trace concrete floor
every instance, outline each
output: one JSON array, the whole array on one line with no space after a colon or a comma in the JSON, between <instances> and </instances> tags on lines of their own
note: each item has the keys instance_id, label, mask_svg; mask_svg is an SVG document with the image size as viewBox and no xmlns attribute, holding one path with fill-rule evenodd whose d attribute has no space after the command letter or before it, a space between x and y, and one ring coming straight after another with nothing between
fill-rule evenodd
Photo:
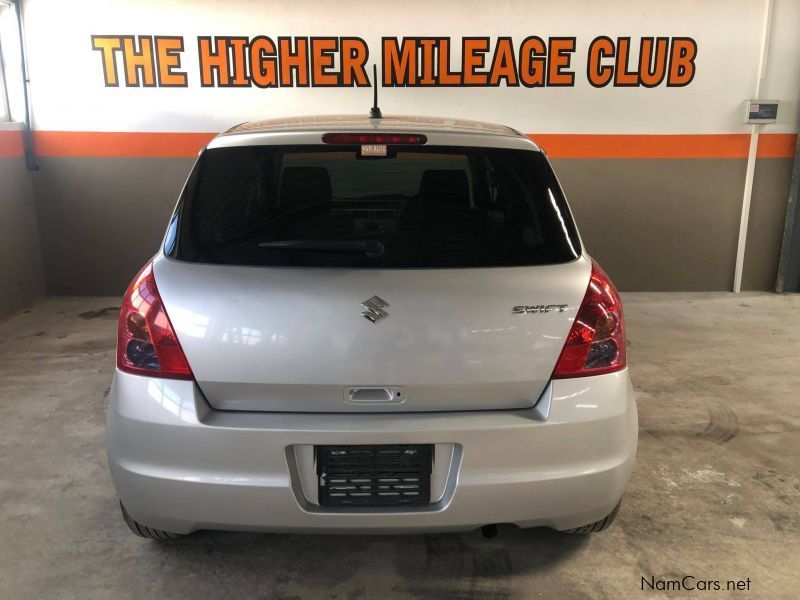
<instances>
[{"instance_id":1,"label":"concrete floor","mask_svg":"<svg viewBox=\"0 0 800 600\"><path fill-rule=\"evenodd\" d=\"M505 597L616 598L643 595L641 578L674 579L687 575L709 580L750 579L751 597L797 598L800 553L800 297L763 294L630 294L625 297L630 344L629 358L640 411L640 457L617 522L610 530L590 537L563 536L546 530L519 531L504 528L496 539L484 540L479 533L393 537L268 535L204 532L176 542L160 543L133 537L122 522L107 471L103 446L105 404L113 367L117 298L62 298L46 300L0 325L0 598L249 598L430 598Z\"/></svg>"}]
</instances>

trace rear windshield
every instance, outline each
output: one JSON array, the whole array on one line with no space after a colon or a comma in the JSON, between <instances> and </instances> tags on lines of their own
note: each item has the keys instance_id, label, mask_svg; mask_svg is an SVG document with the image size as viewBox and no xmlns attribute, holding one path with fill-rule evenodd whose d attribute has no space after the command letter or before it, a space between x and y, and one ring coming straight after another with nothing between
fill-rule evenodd
<instances>
[{"instance_id":1,"label":"rear windshield","mask_svg":"<svg viewBox=\"0 0 800 600\"><path fill-rule=\"evenodd\" d=\"M166 252L175 259L204 263L267 266L364 268L456 268L555 264L575 259L580 252L576 231L558 185L546 159L537 151L463 147L390 146L384 157L363 156L359 146L250 146L205 150L190 177L167 237Z\"/></svg>"}]
</instances>

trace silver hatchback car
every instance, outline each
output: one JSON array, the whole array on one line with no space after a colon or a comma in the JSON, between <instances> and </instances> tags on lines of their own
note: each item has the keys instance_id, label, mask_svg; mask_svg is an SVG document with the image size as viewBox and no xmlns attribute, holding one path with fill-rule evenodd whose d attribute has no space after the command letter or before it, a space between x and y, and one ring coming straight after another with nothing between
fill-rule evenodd
<instances>
[{"instance_id":1,"label":"silver hatchback car","mask_svg":"<svg viewBox=\"0 0 800 600\"><path fill-rule=\"evenodd\" d=\"M117 361L108 414L107 445L110 468L127 524L139 535L164 539L202 529L313 532L398 532L466 530L502 522L583 533L601 530L612 521L634 464L637 444L637 413L626 363L625 329L620 299L609 278L584 250L564 195L544 153L530 139L507 127L468 121L405 117L370 118L341 115L246 123L217 136L201 153L183 189L159 252L138 274L125 294L119 321Z\"/></svg>"}]
</instances>

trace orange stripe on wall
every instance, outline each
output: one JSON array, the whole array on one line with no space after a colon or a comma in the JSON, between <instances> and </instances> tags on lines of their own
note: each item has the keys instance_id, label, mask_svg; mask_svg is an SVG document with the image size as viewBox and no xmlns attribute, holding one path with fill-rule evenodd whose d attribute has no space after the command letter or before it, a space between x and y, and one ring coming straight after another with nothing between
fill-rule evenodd
<instances>
[{"instance_id":1,"label":"orange stripe on wall","mask_svg":"<svg viewBox=\"0 0 800 600\"><path fill-rule=\"evenodd\" d=\"M553 158L641 158L660 159L747 158L749 145L749 134L689 134L667 135L615 134L530 134L532 138ZM34 146L36 155L62 157L175 157L186 158L196 156L198 151L214 137L214 133L140 132L94 132L34 131ZM794 156L798 134L766 133L759 136L758 158L790 158ZM22 156L22 137L20 131L0 131L0 156Z\"/></svg>"},{"instance_id":2,"label":"orange stripe on wall","mask_svg":"<svg viewBox=\"0 0 800 600\"><path fill-rule=\"evenodd\" d=\"M745 134L654 135L621 135L542 134L531 136L552 158L737 158L746 157L748 153L749 136Z\"/></svg>"},{"instance_id":3,"label":"orange stripe on wall","mask_svg":"<svg viewBox=\"0 0 800 600\"><path fill-rule=\"evenodd\" d=\"M716 158L747 158L749 149L750 138L749 134L692 134L670 135L624 135L541 134L529 136L553 158L668 158L691 159ZM758 158L790 158L794 156L797 134L760 134L757 154Z\"/></svg>"},{"instance_id":4,"label":"orange stripe on wall","mask_svg":"<svg viewBox=\"0 0 800 600\"><path fill-rule=\"evenodd\" d=\"M83 157L194 157L202 147L208 143L216 134L212 133L144 132L80 132L58 131L35 131L33 134L35 155L40 156Z\"/></svg>"},{"instance_id":5,"label":"orange stripe on wall","mask_svg":"<svg viewBox=\"0 0 800 600\"><path fill-rule=\"evenodd\" d=\"M790 158L794 157L798 140L798 134L760 134L757 155L760 158Z\"/></svg>"},{"instance_id":6,"label":"orange stripe on wall","mask_svg":"<svg viewBox=\"0 0 800 600\"><path fill-rule=\"evenodd\" d=\"M18 130L14 130L10 131L0 131L0 157L19 157L24 155L22 132Z\"/></svg>"}]
</instances>

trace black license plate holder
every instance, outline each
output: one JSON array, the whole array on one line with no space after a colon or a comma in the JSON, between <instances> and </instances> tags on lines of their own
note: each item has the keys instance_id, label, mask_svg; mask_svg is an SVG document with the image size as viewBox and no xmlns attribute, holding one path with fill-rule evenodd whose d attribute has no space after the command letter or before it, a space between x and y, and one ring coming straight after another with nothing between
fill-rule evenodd
<instances>
[{"instance_id":1,"label":"black license plate holder","mask_svg":"<svg viewBox=\"0 0 800 600\"><path fill-rule=\"evenodd\" d=\"M321 506L331 507L354 506L360 507L401 506L416 506L430 503L430 485L433 460L433 444L394 444L390 445L325 445L315 446L315 452L318 480L318 499Z\"/></svg>"}]
</instances>

